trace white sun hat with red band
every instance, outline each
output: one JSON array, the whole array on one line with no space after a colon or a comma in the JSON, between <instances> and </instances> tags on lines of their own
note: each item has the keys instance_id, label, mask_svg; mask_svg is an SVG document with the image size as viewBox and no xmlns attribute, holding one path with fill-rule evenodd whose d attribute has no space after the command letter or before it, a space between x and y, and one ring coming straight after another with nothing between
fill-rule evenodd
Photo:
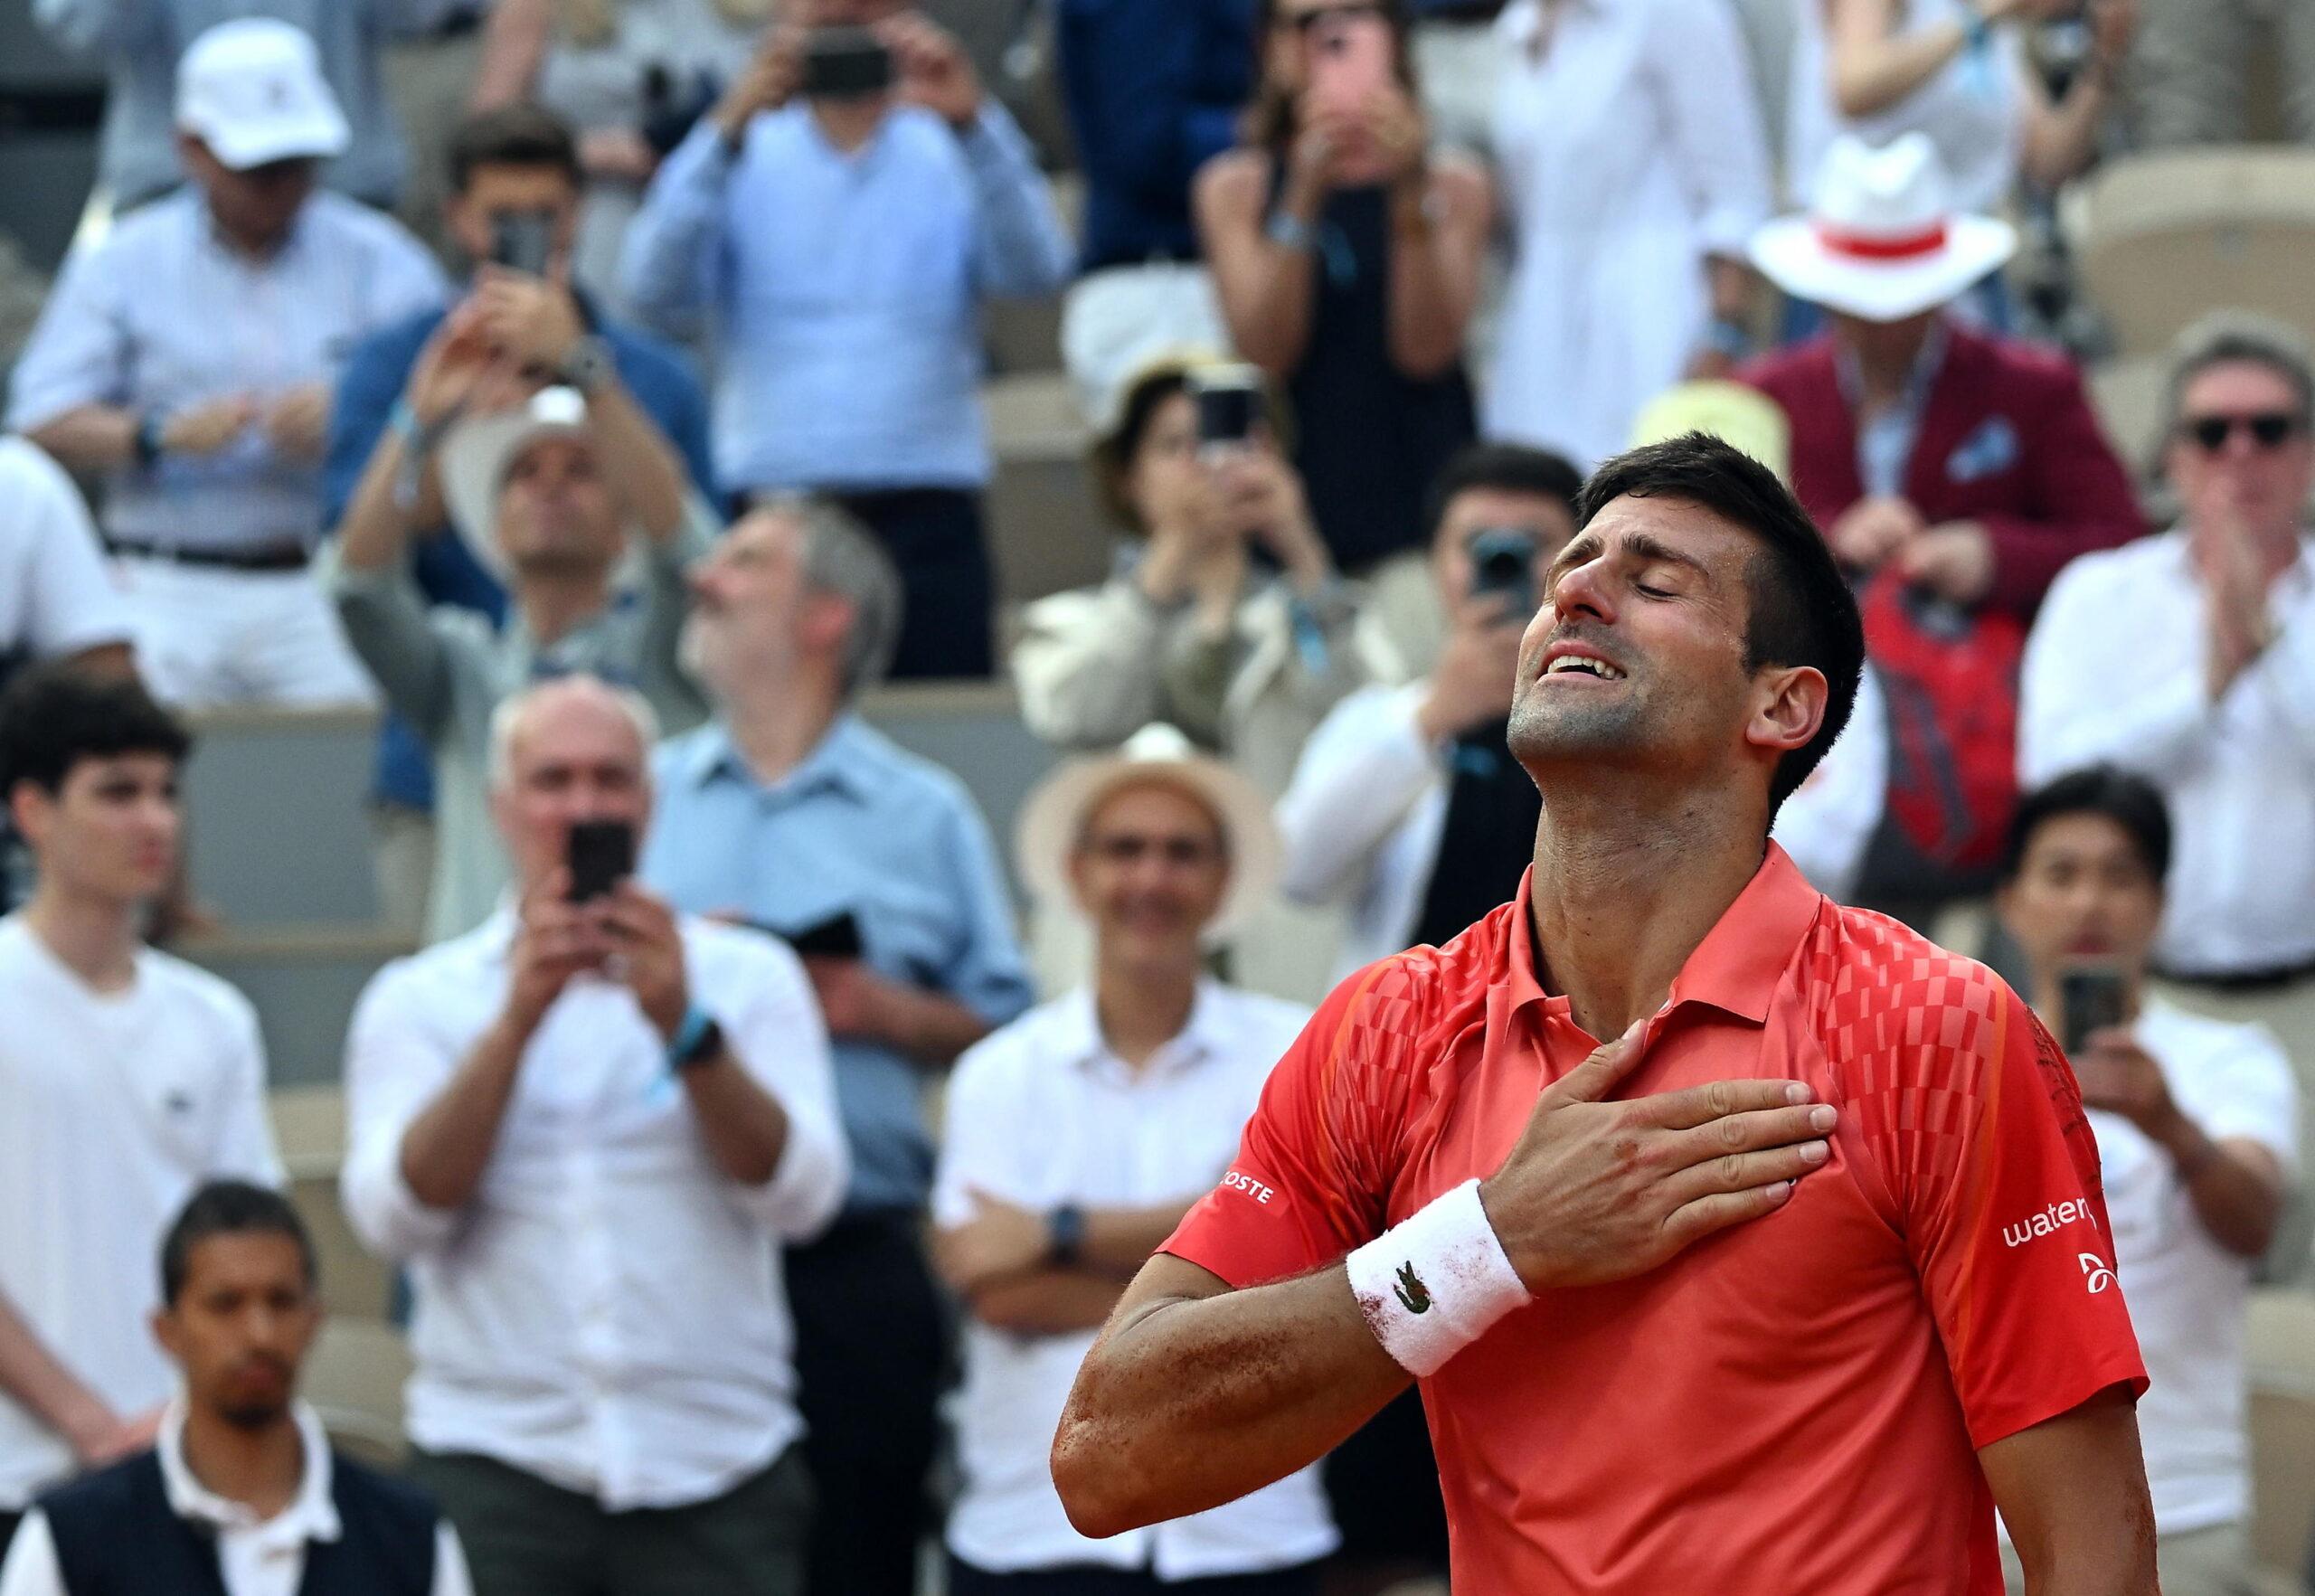
<instances>
[{"instance_id":1,"label":"white sun hat with red band","mask_svg":"<svg viewBox=\"0 0 2315 1596\"><path fill-rule=\"evenodd\" d=\"M1929 137L1915 131L1877 148L1853 136L1838 139L1827 154L1811 213L1773 221L1754 233L1749 250L1753 262L1774 284L1795 297L1874 322L1898 321L1948 303L2006 262L2017 248L2017 231L2005 222L1953 212L1942 164Z\"/></svg>"}]
</instances>

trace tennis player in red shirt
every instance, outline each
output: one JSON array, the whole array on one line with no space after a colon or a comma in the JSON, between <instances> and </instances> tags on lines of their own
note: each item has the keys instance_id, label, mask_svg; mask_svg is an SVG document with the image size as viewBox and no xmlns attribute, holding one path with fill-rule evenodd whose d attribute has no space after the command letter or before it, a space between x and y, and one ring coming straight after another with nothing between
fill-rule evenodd
<instances>
[{"instance_id":1,"label":"tennis player in red shirt","mask_svg":"<svg viewBox=\"0 0 2315 1596\"><path fill-rule=\"evenodd\" d=\"M2093 1142L2070 1068L2028 1008L1996 976L1879 916L1831 904L1766 839L1776 806L1813 768L1848 715L1863 653L1856 607L1813 525L1772 475L1728 447L1695 435L1619 457L1595 475L1523 645L1510 745L1545 798L1532 869L1517 897L1449 944L1384 959L1339 987L1275 1071L1233 1169L1139 1274L1081 1372L1052 1455L1055 1479L1077 1527L1094 1536L1207 1508L1311 1462L1417 1378L1438 1451L1458 1596L1991 1596L2004 1589L1993 1520L2001 1509L2037 1596L2147 1596L2155 1591L2152 1530L2133 1412L2145 1375L2118 1287Z\"/></svg>"}]
</instances>

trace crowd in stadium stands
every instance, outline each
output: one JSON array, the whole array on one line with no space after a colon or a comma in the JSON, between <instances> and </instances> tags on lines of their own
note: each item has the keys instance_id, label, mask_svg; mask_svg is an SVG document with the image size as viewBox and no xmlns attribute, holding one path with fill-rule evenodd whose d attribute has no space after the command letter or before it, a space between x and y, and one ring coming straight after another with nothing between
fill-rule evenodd
<instances>
[{"instance_id":1,"label":"crowd in stadium stands","mask_svg":"<svg viewBox=\"0 0 2315 1596\"><path fill-rule=\"evenodd\" d=\"M2315 143L2315 5L2217 0L32 0L38 25L107 78L98 196L8 381L1 483L0 1173L0 1592L606 1596L1414 1592L1444 1590L1445 1526L1420 1402L1411 1392L1320 1465L1207 1514L1096 1543L1070 1526L1046 1463L1072 1375L1138 1268L1223 1174L1267 1075L1329 983L1410 945L1446 942L1517 891L1543 806L1507 741L1520 637L1575 529L1586 472L1631 444L1703 429L1777 469L1855 581L1870 655L1854 722L1773 832L1815 886L1988 959L2064 1034L2102 1156L2119 1274L2154 1384L2139 1413L2169 1596L2291 1589L2315 1547L2253 1550L2253 1286L2315 1305L2298 1159L2315 1096L2315 329L2215 302L2169 355L2151 479L2111 439L2065 330L2013 287L2020 214L2112 157L2242 140L2263 28L2291 137ZM170 934L213 923L186 868L185 761L220 710L373 717L369 825L381 919L407 953L374 972L343 1037L342 1221L392 1268L411 1357L401 1478L334 1451L317 1403L318 1253L277 1148L259 1009ZM885 680L993 678L1054 762L999 840L975 788L876 727ZM987 360L997 301L1047 303L1056 382L1091 448L1076 500L1006 501ZM396 125L388 44L477 61L457 125ZM310 795L284 790L268 826L292 837Z\"/></svg>"}]
</instances>

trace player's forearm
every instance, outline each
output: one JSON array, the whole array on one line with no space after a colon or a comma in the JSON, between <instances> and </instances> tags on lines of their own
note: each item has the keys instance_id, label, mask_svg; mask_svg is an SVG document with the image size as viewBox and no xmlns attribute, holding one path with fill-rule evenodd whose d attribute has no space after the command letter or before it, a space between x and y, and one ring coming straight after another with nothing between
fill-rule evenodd
<instances>
[{"instance_id":1,"label":"player's forearm","mask_svg":"<svg viewBox=\"0 0 2315 1596\"><path fill-rule=\"evenodd\" d=\"M1202 1299L1175 1297L1129 1305L1112 1323L1080 1369L1051 1454L1053 1475L1072 1522L1082 1534L1098 1538L1220 1506L1306 1467L1344 1440L1407 1385L1411 1377L1384 1350L1359 1312L1342 1264L1296 1280ZM1189 1267L1161 1257L1152 1270Z\"/></svg>"}]
</instances>

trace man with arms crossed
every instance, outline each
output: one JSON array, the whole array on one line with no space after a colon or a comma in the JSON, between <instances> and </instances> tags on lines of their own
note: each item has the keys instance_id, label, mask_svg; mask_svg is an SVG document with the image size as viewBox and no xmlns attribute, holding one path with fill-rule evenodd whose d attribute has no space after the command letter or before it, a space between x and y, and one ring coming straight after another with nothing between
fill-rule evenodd
<instances>
[{"instance_id":1,"label":"man with arms crossed","mask_svg":"<svg viewBox=\"0 0 2315 1596\"><path fill-rule=\"evenodd\" d=\"M1990 974L1879 917L1828 903L1766 839L1775 810L1836 737L1851 705L1864 651L1856 607L1814 528L1772 475L1727 446L1689 436L1611 460L1589 486L1522 647L1509 745L1546 797L1531 874L1516 899L1447 945L1387 959L1341 985L1274 1072L1233 1168L1139 1276L1082 1371L1053 1453L1056 1483L1078 1528L1095 1536L1210 1506L1309 1462L1419 1377L1441 1463L1458 1590L1490 1592L1999 1592L1994 1506L2012 1529L2035 1596L2150 1596L2151 1525L2131 1403L2145 1377L2117 1288L2092 1141L2070 1071L2027 1007ZM2002 1226L2056 1206L2066 1224L2009 1246Z\"/></svg>"}]
</instances>

